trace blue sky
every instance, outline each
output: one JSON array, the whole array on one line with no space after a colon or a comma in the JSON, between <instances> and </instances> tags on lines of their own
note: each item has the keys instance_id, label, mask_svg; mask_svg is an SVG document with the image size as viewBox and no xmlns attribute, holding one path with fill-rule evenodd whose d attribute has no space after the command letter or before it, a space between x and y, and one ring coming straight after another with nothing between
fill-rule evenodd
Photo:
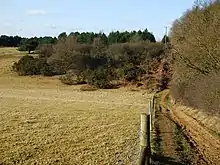
<instances>
[{"instance_id":1,"label":"blue sky","mask_svg":"<svg viewBox=\"0 0 220 165\"><path fill-rule=\"evenodd\" d=\"M107 0L34 0L5 0L1 2L0 9L0 34L27 36L27 37L34 36L56 36L61 32L65 31L68 33L72 31L92 31L96 32L103 31L107 33L114 30L137 30L146 28L154 34L157 39L161 39L165 31L165 26L171 26L172 21L181 16L184 11L192 6L195 0Z\"/></svg>"}]
</instances>

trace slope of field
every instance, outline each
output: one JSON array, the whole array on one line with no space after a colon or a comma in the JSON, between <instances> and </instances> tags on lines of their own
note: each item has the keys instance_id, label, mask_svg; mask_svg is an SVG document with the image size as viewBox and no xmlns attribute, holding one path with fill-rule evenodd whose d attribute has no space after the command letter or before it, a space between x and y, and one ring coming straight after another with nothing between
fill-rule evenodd
<instances>
[{"instance_id":1,"label":"slope of field","mask_svg":"<svg viewBox=\"0 0 220 165\"><path fill-rule=\"evenodd\" d=\"M101 90L90 92L84 92L80 91L78 86L67 86L60 83L56 77L49 78L33 76L31 77L20 77L11 71L11 66L13 62L18 60L19 54L10 53L9 55L0 56L0 164L73 164L77 165L96 164L135 164L138 157L138 144L139 116L140 112L145 111L148 95L144 95L140 92L136 91L129 91L125 89L109 90Z\"/></svg>"}]
</instances>

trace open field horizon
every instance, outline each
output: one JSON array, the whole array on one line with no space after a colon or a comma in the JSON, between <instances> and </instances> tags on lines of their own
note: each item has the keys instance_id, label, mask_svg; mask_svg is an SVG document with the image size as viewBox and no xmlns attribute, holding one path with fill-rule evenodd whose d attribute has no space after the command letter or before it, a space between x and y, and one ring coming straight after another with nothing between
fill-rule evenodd
<instances>
[{"instance_id":1,"label":"open field horizon","mask_svg":"<svg viewBox=\"0 0 220 165\"><path fill-rule=\"evenodd\" d=\"M133 164L138 158L138 144L139 114L146 110L147 102L150 95L143 94L143 91L130 91L126 89L100 90L89 92L79 90L80 86L70 86L64 85L55 77L48 77L34 76L28 77L18 76L12 72L10 68L14 61L17 61L20 55L12 53L6 57L0 56L0 164L73 164Z\"/></svg>"}]
</instances>

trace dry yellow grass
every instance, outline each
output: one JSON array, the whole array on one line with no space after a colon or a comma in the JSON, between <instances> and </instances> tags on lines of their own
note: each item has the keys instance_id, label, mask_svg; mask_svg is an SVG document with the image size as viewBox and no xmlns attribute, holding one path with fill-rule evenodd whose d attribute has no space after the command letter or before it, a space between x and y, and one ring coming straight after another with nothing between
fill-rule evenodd
<instances>
[{"instance_id":1,"label":"dry yellow grass","mask_svg":"<svg viewBox=\"0 0 220 165\"><path fill-rule=\"evenodd\" d=\"M208 129L214 133L218 134L219 136L220 134L220 120L219 116L214 115L210 115L202 111L197 109L193 109L185 106L179 106L178 109L179 110L183 111L184 113L198 121L198 122Z\"/></svg>"},{"instance_id":2,"label":"dry yellow grass","mask_svg":"<svg viewBox=\"0 0 220 165\"><path fill-rule=\"evenodd\" d=\"M25 54L28 52L21 52L16 49L18 48L12 47L8 47L4 48L0 48L0 56L9 56L7 55L20 56Z\"/></svg>"},{"instance_id":3,"label":"dry yellow grass","mask_svg":"<svg viewBox=\"0 0 220 165\"><path fill-rule=\"evenodd\" d=\"M80 91L80 86L68 86L61 84L59 80L55 77L50 78L31 76L33 77L20 77L9 70L14 61L18 60L18 57L12 53L9 57L0 57L0 164L51 164L97 165L112 164L135 164L139 147L138 146L139 116L140 112L145 111L148 95L142 95L142 92L134 92L124 89L87 91Z\"/></svg>"}]
</instances>

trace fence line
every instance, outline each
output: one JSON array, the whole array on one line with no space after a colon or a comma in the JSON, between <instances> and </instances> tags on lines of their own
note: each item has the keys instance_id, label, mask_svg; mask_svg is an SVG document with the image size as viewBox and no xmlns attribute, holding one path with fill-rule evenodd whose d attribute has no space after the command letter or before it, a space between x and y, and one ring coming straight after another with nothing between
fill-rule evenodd
<instances>
[{"instance_id":1,"label":"fence line","mask_svg":"<svg viewBox=\"0 0 220 165\"><path fill-rule=\"evenodd\" d=\"M141 117L140 134L140 156L139 165L150 165L151 161L151 134L154 130L155 111L155 95L153 95L153 96L150 100L148 104L148 109L146 113L141 113Z\"/></svg>"}]
</instances>

